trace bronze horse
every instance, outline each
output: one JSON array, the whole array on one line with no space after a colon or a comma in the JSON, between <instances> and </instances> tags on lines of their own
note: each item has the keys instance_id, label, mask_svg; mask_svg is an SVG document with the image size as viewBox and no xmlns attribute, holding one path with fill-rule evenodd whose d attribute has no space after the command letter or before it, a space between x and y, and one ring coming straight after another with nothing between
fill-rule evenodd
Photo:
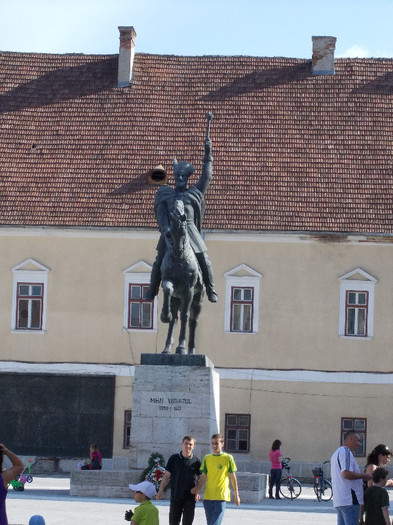
<instances>
[{"instance_id":1,"label":"bronze horse","mask_svg":"<svg viewBox=\"0 0 393 525\"><path fill-rule=\"evenodd\" d=\"M184 203L180 200L176 200L170 216L170 229L166 235L167 249L161 266L163 297L163 305L161 315L161 321L169 324L168 332L163 353L171 353L174 329L180 315L180 325L179 342L175 354L186 354L186 331L188 323L189 334L187 354L195 354L195 332L203 298L205 291L199 266L195 255L190 244L187 229L187 219L184 209Z\"/></svg>"}]
</instances>

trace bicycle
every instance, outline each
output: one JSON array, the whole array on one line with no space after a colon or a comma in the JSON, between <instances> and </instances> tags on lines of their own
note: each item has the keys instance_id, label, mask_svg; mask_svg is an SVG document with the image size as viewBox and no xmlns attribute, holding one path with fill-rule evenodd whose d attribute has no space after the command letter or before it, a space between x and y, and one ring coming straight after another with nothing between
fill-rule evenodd
<instances>
[{"instance_id":1,"label":"bicycle","mask_svg":"<svg viewBox=\"0 0 393 525\"><path fill-rule=\"evenodd\" d=\"M317 466L312 469L312 472L314 476L314 491L317 497L318 501L330 501L332 497L333 493L331 482L324 477L323 465L331 461L328 460Z\"/></svg>"},{"instance_id":2,"label":"bicycle","mask_svg":"<svg viewBox=\"0 0 393 525\"><path fill-rule=\"evenodd\" d=\"M287 471L285 476L283 476L280 482L280 487L279 491L282 496L287 499L291 499L292 500L297 498L301 494L302 490L302 486L299 480L293 477L291 473L291 467L289 464L291 458L283 458L282 467Z\"/></svg>"}]
</instances>

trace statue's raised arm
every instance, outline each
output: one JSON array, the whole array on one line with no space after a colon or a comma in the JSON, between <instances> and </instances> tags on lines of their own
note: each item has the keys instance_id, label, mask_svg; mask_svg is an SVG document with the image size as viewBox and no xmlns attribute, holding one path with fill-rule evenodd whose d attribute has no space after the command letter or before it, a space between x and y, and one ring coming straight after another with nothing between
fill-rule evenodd
<instances>
[{"instance_id":1,"label":"statue's raised arm","mask_svg":"<svg viewBox=\"0 0 393 525\"><path fill-rule=\"evenodd\" d=\"M207 121L207 125L205 142L204 144L205 148L202 171L200 178L196 185L197 188L201 191L204 196L209 186L213 176L213 167L212 146L212 142L210 138L210 125L213 115L210 111L206 115Z\"/></svg>"}]
</instances>

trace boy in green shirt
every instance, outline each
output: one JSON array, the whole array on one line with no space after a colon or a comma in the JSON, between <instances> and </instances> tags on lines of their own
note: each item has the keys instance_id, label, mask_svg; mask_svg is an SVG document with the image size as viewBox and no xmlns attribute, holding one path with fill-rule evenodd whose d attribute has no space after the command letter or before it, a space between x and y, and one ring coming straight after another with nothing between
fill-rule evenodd
<instances>
[{"instance_id":1,"label":"boy in green shirt","mask_svg":"<svg viewBox=\"0 0 393 525\"><path fill-rule=\"evenodd\" d=\"M136 503L140 503L133 513L127 510L125 518L127 520L131 519L131 525L159 525L159 518L158 509L151 503L150 499L156 496L156 489L154 485L148 481L144 481L136 485L130 484L129 488L135 492L134 497Z\"/></svg>"}]
</instances>

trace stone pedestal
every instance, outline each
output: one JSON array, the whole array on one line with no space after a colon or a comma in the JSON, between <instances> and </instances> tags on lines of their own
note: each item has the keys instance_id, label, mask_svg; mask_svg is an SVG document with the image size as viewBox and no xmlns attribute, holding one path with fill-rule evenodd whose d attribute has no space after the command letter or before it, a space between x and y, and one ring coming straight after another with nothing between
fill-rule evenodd
<instances>
[{"instance_id":1,"label":"stone pedestal","mask_svg":"<svg viewBox=\"0 0 393 525\"><path fill-rule=\"evenodd\" d=\"M142 354L141 365L136 367L134 384L131 427L131 443L129 461L129 468L144 470L152 453L161 452L166 462L173 453L180 451L183 437L191 433L196 439L195 452L200 458L211 451L210 440L212 434L219 432L219 376L210 360L205 355Z\"/></svg>"}]
</instances>

